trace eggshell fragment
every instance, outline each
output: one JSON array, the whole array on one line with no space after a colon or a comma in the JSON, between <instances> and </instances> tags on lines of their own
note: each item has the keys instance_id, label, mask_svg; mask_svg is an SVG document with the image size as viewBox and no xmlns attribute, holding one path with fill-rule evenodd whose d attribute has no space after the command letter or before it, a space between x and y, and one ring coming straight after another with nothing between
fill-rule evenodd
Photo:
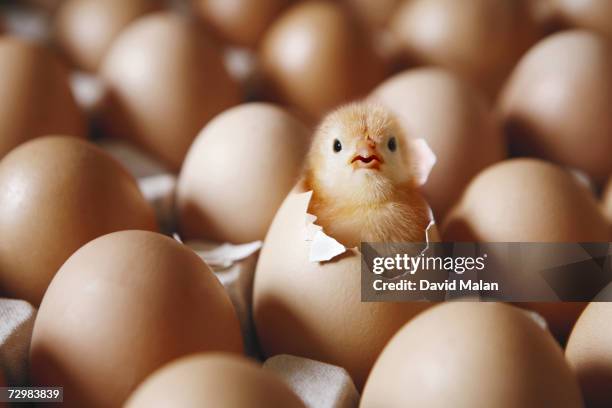
<instances>
[{"instance_id":1,"label":"eggshell fragment","mask_svg":"<svg viewBox=\"0 0 612 408\"><path fill-rule=\"evenodd\" d=\"M227 41L235 44L250 47L256 46L268 27L283 9L289 4L289 0L235 0L231 1L223 0L195 0L193 4L196 14L222 38Z\"/></svg>"},{"instance_id":2,"label":"eggshell fragment","mask_svg":"<svg viewBox=\"0 0 612 408\"><path fill-rule=\"evenodd\" d=\"M242 352L242 341L238 322L229 298L212 272L193 251L174 240L160 234L143 231L122 231L103 236L83 246L62 266L45 295L35 322L30 355L32 383L36 385L61 385L64 389L64 407L111 407L120 406L140 382L152 372L171 360L191 353L213 351Z\"/></svg>"},{"instance_id":3,"label":"eggshell fragment","mask_svg":"<svg viewBox=\"0 0 612 408\"><path fill-rule=\"evenodd\" d=\"M609 324L612 314L612 303L606 302L591 302L584 311L578 320L570 336L566 349L566 356L578 377L587 406L596 408L601 407L609 407L612 403L612 396L609 391L612 386L612 351L609 346L612 341L612 331Z\"/></svg>"},{"instance_id":4,"label":"eggshell fragment","mask_svg":"<svg viewBox=\"0 0 612 408\"><path fill-rule=\"evenodd\" d=\"M612 40L612 2L605 0L551 0L551 7L561 21L566 25L593 30L607 36Z\"/></svg>"},{"instance_id":5,"label":"eggshell fragment","mask_svg":"<svg viewBox=\"0 0 612 408\"><path fill-rule=\"evenodd\" d=\"M610 110L612 98L612 42L589 31L572 30L559 33L546 38L531 49L522 59L508 81L500 99L500 110L504 128L516 153L540 157L585 171L598 183L603 183L612 172L612 161L609 156L612 149L612 116Z\"/></svg>"},{"instance_id":6,"label":"eggshell fragment","mask_svg":"<svg viewBox=\"0 0 612 408\"><path fill-rule=\"evenodd\" d=\"M552 164L534 159L513 159L498 163L484 170L471 181L457 205L450 212L442 228L442 236L445 241L487 242L608 242L608 233L603 216L592 194L566 171ZM563 341L584 306L581 302L567 303L526 303L521 305L534 310L545 317L553 333Z\"/></svg>"},{"instance_id":7,"label":"eggshell fragment","mask_svg":"<svg viewBox=\"0 0 612 408\"><path fill-rule=\"evenodd\" d=\"M306 241L306 212L309 202L310 195L298 187L288 195L275 217L269 230L260 255L255 275L254 290L254 319L260 344L265 355L289 354L305 357L340 366L347 370L360 390L376 358L392 335L406 322L431 304L423 302L393 303L389 302L361 302L360 254L353 248L330 261L322 263L308 261L310 243Z\"/></svg>"},{"instance_id":8,"label":"eggshell fragment","mask_svg":"<svg viewBox=\"0 0 612 408\"><path fill-rule=\"evenodd\" d=\"M110 106L104 114L103 122L105 130L111 135L128 138L139 144L161 159L175 172L179 169L190 145L200 129L215 115L238 102L240 98L238 88L224 68L219 50L199 27L183 18L169 13L157 13L140 19L121 32L106 55L101 67L101 75L108 85L111 99Z\"/></svg>"},{"instance_id":9,"label":"eggshell fragment","mask_svg":"<svg viewBox=\"0 0 612 408\"><path fill-rule=\"evenodd\" d=\"M250 360L232 355L216 353L196 354L176 360L158 370L140 385L126 404L126 408L183 407L220 407L237 408L241 407L260 408L276 407L291 408L305 408L303 402L275 375L263 369Z\"/></svg>"},{"instance_id":10,"label":"eggshell fragment","mask_svg":"<svg viewBox=\"0 0 612 408\"><path fill-rule=\"evenodd\" d=\"M462 302L439 305L423 313L407 324L393 337L378 359L367 382L360 405L363 408L384 406L389 408L414 406L423 407L497 407L502 408L527 407L582 407L583 403L577 381L564 358L563 353L552 337L528 316L519 309L500 303L478 303Z\"/></svg>"},{"instance_id":11,"label":"eggshell fragment","mask_svg":"<svg viewBox=\"0 0 612 408\"><path fill-rule=\"evenodd\" d=\"M296 4L282 14L267 31L260 48L262 69L270 84L282 100L296 107L313 118L318 118L338 105L366 94L383 78L384 70L382 61L374 52L364 34L341 6L333 2L314 0Z\"/></svg>"},{"instance_id":12,"label":"eggshell fragment","mask_svg":"<svg viewBox=\"0 0 612 408\"><path fill-rule=\"evenodd\" d=\"M28 140L49 134L63 134L79 137L86 137L85 123L70 89L67 70L51 52L33 43L12 36L0 37L0 107L0 159L16 146Z\"/></svg>"},{"instance_id":13,"label":"eggshell fragment","mask_svg":"<svg viewBox=\"0 0 612 408\"><path fill-rule=\"evenodd\" d=\"M6 156L0 163L0 229L4 238L0 240L0 290L4 295L26 300L37 306L40 302L52 278L64 261L75 251L90 240L110 232L126 229L157 230L154 212L141 194L135 181L120 164L99 148L89 143L75 138L58 136L40 138L21 145Z\"/></svg>"},{"instance_id":14,"label":"eggshell fragment","mask_svg":"<svg viewBox=\"0 0 612 408\"><path fill-rule=\"evenodd\" d=\"M403 3L396 12L391 22L391 29L409 57L421 63L443 66L459 74L487 92L488 96L495 96L507 76L520 57L538 38L538 29L531 13L531 6L528 0L472 0L465 2L453 0L411 0Z\"/></svg>"},{"instance_id":15,"label":"eggshell fragment","mask_svg":"<svg viewBox=\"0 0 612 408\"><path fill-rule=\"evenodd\" d=\"M96 71L99 65L112 42L125 27L134 20L148 12L155 10L158 5L156 0L65 0L60 6L55 16L55 37L63 52L77 67L90 71Z\"/></svg>"},{"instance_id":16,"label":"eggshell fragment","mask_svg":"<svg viewBox=\"0 0 612 408\"><path fill-rule=\"evenodd\" d=\"M181 235L184 239L205 238L221 242L244 243L263 239L277 209L298 178L310 139L309 130L300 122L284 110L274 105L261 103L253 103L238 106L219 115L204 128L191 147L180 175L177 191L177 205Z\"/></svg>"},{"instance_id":17,"label":"eggshell fragment","mask_svg":"<svg viewBox=\"0 0 612 408\"><path fill-rule=\"evenodd\" d=\"M433 209L437 220L441 221L448 210L457 201L468 182L481 170L505 157L505 148L501 133L490 108L482 95L469 84L447 71L435 67L404 71L385 81L372 92L369 98L381 102L396 114L407 136L412 139L424 138L436 155L436 162L423 189L427 200Z\"/></svg>"}]
</instances>

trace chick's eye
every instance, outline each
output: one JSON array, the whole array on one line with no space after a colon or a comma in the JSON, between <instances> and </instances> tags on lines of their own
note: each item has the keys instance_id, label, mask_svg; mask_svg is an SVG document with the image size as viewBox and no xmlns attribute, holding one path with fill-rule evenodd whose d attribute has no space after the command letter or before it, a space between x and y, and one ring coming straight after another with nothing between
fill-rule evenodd
<instances>
[{"instance_id":1,"label":"chick's eye","mask_svg":"<svg viewBox=\"0 0 612 408\"><path fill-rule=\"evenodd\" d=\"M336 153L341 151L342 150L342 146L341 142L337 139L334 139L333 145L333 149Z\"/></svg>"},{"instance_id":2,"label":"chick's eye","mask_svg":"<svg viewBox=\"0 0 612 408\"><path fill-rule=\"evenodd\" d=\"M397 147L397 142L395 137L391 137L388 141L388 149L392 152L396 151Z\"/></svg>"}]
</instances>

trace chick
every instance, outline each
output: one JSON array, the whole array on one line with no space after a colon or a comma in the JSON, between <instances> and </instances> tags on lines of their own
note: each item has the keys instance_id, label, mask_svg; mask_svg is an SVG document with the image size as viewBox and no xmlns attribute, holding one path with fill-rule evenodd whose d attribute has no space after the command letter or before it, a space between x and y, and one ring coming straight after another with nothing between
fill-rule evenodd
<instances>
[{"instance_id":1,"label":"chick","mask_svg":"<svg viewBox=\"0 0 612 408\"><path fill-rule=\"evenodd\" d=\"M307 158L304 179L307 187L313 191L309 212L317 217L316 223L322 227L326 233L348 247L358 246L360 242L424 242L426 238L425 231L430 221L429 207L418 191L418 166L401 128L394 116L381 105L364 102L351 104L340 108L326 117L316 132Z\"/></svg>"}]
</instances>

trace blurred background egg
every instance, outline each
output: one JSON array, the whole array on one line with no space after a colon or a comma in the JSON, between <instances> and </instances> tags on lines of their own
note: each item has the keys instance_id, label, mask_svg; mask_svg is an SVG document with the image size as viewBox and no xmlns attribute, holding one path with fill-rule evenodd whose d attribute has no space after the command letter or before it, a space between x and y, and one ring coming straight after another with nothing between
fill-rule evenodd
<instances>
[{"instance_id":1,"label":"blurred background egg","mask_svg":"<svg viewBox=\"0 0 612 408\"><path fill-rule=\"evenodd\" d=\"M564 407L581 408L583 404L576 378L565 360L561 349L547 331L521 310L505 304L459 302L440 305L426 311L404 326L391 340L378 359L367 382L360 404L361 408L378 407L490 407L506 408L525 407Z\"/></svg>"},{"instance_id":2,"label":"blurred background egg","mask_svg":"<svg viewBox=\"0 0 612 408\"><path fill-rule=\"evenodd\" d=\"M122 32L113 44L102 63L101 74L110 89L111 102L104 119L104 129L108 134L133 140L167 164L171 170L178 171L190 145L200 129L215 115L240 101L240 91L224 68L219 49L199 27L182 17L169 13L157 13L137 20Z\"/></svg>"},{"instance_id":3,"label":"blurred background egg","mask_svg":"<svg viewBox=\"0 0 612 408\"><path fill-rule=\"evenodd\" d=\"M391 29L405 51L407 58L417 63L439 65L454 71L481 88L490 96L494 97L515 63L520 57L539 36L538 28L531 13L531 7L528 0L473 0L467 1L445 0L406 0L398 9L391 22Z\"/></svg>"},{"instance_id":4,"label":"blurred background egg","mask_svg":"<svg viewBox=\"0 0 612 408\"><path fill-rule=\"evenodd\" d=\"M51 284L40 307L33 329L30 359L30 376L34 385L62 385L64 390L63 406L78 407L112 407L121 406L138 384L157 368L174 359L191 353L213 351L242 352L242 340L236 315L227 293L206 264L191 249L168 237L147 231L122 231L103 236L87 244L74 253L58 272Z\"/></svg>"},{"instance_id":5,"label":"blurred background egg","mask_svg":"<svg viewBox=\"0 0 612 408\"><path fill-rule=\"evenodd\" d=\"M275 94L283 101L297 108L310 117L316 119L337 106L350 100L363 96L382 80L384 75L384 68L382 60L373 50L366 35L341 5L333 2L318 0L312 0L295 4L281 15L267 31L261 44L260 55L263 72Z\"/></svg>"},{"instance_id":6,"label":"blurred background egg","mask_svg":"<svg viewBox=\"0 0 612 408\"><path fill-rule=\"evenodd\" d=\"M612 303L609 303L610 298L605 302L593 302L588 305L576 323L569 338L566 349L566 357L576 373L581 386L584 397L588 407L599 408L612 406L612 396L610 392L612 385L612 350L609 346L612 342L612 330L609 323L612 316Z\"/></svg>"},{"instance_id":7,"label":"blurred background egg","mask_svg":"<svg viewBox=\"0 0 612 408\"><path fill-rule=\"evenodd\" d=\"M402 2L402 0L378 0L374 1L370 0L343 0L344 3L365 26L371 29L381 29L386 26L392 16L397 8Z\"/></svg>"},{"instance_id":8,"label":"blurred background egg","mask_svg":"<svg viewBox=\"0 0 612 408\"><path fill-rule=\"evenodd\" d=\"M3 36L0 40L0 159L17 145L33 138L50 134L63 134L78 137L85 137L86 133L85 122L72 94L69 86L68 71L50 51L38 45L15 37Z\"/></svg>"},{"instance_id":9,"label":"blurred background egg","mask_svg":"<svg viewBox=\"0 0 612 408\"><path fill-rule=\"evenodd\" d=\"M508 82L499 101L504 129L511 142L513 151L518 154L532 155L577 168L586 172L598 183L604 182L612 172L612 117L611 113L612 101L612 43L589 31L571 30L548 37L532 48L519 63Z\"/></svg>"},{"instance_id":10,"label":"blurred background egg","mask_svg":"<svg viewBox=\"0 0 612 408\"><path fill-rule=\"evenodd\" d=\"M612 3L608 0L550 0L553 11L558 19L564 24L571 27L586 28L600 33L607 36L612 40Z\"/></svg>"},{"instance_id":11,"label":"blurred background egg","mask_svg":"<svg viewBox=\"0 0 612 408\"><path fill-rule=\"evenodd\" d=\"M361 283L360 279L361 257L355 250L350 250L328 262L309 262L310 242L306 242L306 215L309 199L299 187L290 193L276 215L265 240L255 272L253 313L259 343L265 356L273 356L279 354L291 354L337 365L346 369L354 381L357 388L361 389L376 358L386 343L400 327L414 316L432 304L427 302L361 302Z\"/></svg>"},{"instance_id":12,"label":"blurred background egg","mask_svg":"<svg viewBox=\"0 0 612 408\"><path fill-rule=\"evenodd\" d=\"M139 229L156 230L157 226L153 210L145 200L132 176L117 162L101 149L87 142L75 138L58 136L38 138L23 144L4 157L0 163L0 229L4 238L0 240L0 292L5 296L26 300L36 306L40 303L47 286L59 268L72 253L90 240L110 232L126 229Z\"/></svg>"},{"instance_id":13,"label":"blurred background egg","mask_svg":"<svg viewBox=\"0 0 612 408\"><path fill-rule=\"evenodd\" d=\"M433 209L437 221L441 222L447 211L458 199L465 186L481 170L489 165L501 160L505 157L505 142L491 109L484 97L472 86L450 72L435 68L423 68L405 71L390 78L377 87L370 96L371 99L381 102L397 115L408 137L425 139L435 154L437 160L424 188L426 198Z\"/></svg>"},{"instance_id":14,"label":"blurred background egg","mask_svg":"<svg viewBox=\"0 0 612 408\"><path fill-rule=\"evenodd\" d=\"M96 71L105 54L108 50L112 42L129 23L148 12L156 9L158 5L156 0L64 0L60 6L55 17L55 38L62 51L75 66L88 71Z\"/></svg>"},{"instance_id":15,"label":"blurred background egg","mask_svg":"<svg viewBox=\"0 0 612 408\"><path fill-rule=\"evenodd\" d=\"M280 407L285 408L304 408L304 404L288 387L284 382L269 371L265 371L254 362L234 355L218 353L189 355L166 365L147 378L135 391L126 404L126 408L205 407L218 407L237 408L241 407L260 408Z\"/></svg>"},{"instance_id":16,"label":"blurred background egg","mask_svg":"<svg viewBox=\"0 0 612 408\"><path fill-rule=\"evenodd\" d=\"M602 207L611 227L611 241L612 239L612 175L608 182L605 190L603 196L603 200Z\"/></svg>"},{"instance_id":17,"label":"blurred background egg","mask_svg":"<svg viewBox=\"0 0 612 408\"><path fill-rule=\"evenodd\" d=\"M220 38L233 44L250 47L256 46L267 28L286 6L290 4L290 0L193 0L193 6L196 13Z\"/></svg>"},{"instance_id":18,"label":"blurred background egg","mask_svg":"<svg viewBox=\"0 0 612 408\"><path fill-rule=\"evenodd\" d=\"M191 147L180 175L177 190L177 206L181 236L188 239L205 238L221 242L244 243L263 239L276 211L298 178L310 139L310 132L303 124L281 108L271 104L253 103L238 106L219 115L205 127Z\"/></svg>"},{"instance_id":19,"label":"blurred background egg","mask_svg":"<svg viewBox=\"0 0 612 408\"><path fill-rule=\"evenodd\" d=\"M605 220L592 193L576 181L570 173L555 165L537 159L513 159L498 163L484 170L471 181L457 205L451 211L441 229L444 241L465 242L607 242L609 237ZM530 303L521 305L537 311L545 317L553 333L563 342L584 306L581 302L566 303Z\"/></svg>"}]
</instances>

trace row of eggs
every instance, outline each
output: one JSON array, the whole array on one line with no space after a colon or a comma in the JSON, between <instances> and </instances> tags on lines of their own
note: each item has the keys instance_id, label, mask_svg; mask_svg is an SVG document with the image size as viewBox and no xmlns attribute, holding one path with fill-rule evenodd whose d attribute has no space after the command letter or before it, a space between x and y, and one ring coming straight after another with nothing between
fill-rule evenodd
<instances>
[{"instance_id":1,"label":"row of eggs","mask_svg":"<svg viewBox=\"0 0 612 408\"><path fill-rule=\"evenodd\" d=\"M170 239L143 233L121 233L100 238L83 247L60 268L73 251L94 238L116 229L156 229L154 217L130 177L101 151L88 144L65 138L47 138L24 144L0 163L0 193L9 211L1 211L2 229L15 238L0 250L2 285L8 295L26 298L37 305L56 270L61 268L43 303L33 342L33 376L40 382L61 383L89 405L118 405L147 373L176 356L199 351L204 343L214 350L239 351L239 336L224 298L210 281L202 283L192 276L209 276L201 264ZM273 105L247 104L224 112L209 123L189 150L192 138L204 121L240 101L239 92L203 35L183 19L160 13L135 22L118 37L100 71L113 91L101 114L105 132L118 135L129 128L129 137L177 169L189 149L181 171L177 200L179 230L187 237L242 242L263 238L279 205L299 175L302 157L308 145L309 129L290 113ZM485 99L468 82L440 69L409 70L390 79L371 94L396 111L411 135L426 137L439 159L425 192L450 239L493 241L609 241L608 227L590 192L559 167L537 160L502 160L506 155L502 134ZM427 305L360 305L357 284L350 280L358 267L354 256L329 265L309 265L300 246L304 206L295 193L284 202L269 233L255 280L254 312L262 347L267 355L285 352L310 356L346 367L360 388L389 337ZM412 373L422 378L426 372L447 373L434 367L436 356L459 356L444 343L432 343L428 354L419 338L455 338L455 333L465 333L465 355L473 357L475 366L457 365L474 376L487 360L505 377L476 376L491 379L491 404L579 406L579 393L559 352L519 312L502 305L489 307L455 305L438 307L402 329L380 358L364 394L364 406L402 400L401 393L433 401L427 390L448 389L463 372L418 382L404 366L384 368L392 361L423 361ZM601 186L610 172L610 118L605 109L610 103L610 50L603 38L584 31L560 33L541 42L523 59L513 76L500 106L504 125L518 149L584 170ZM8 97L16 102L6 114L7 135L13 135L1 156L23 140L50 133L78 136L86 133L67 86L65 76L43 49L10 39L12 54L0 61L25 61L14 71L5 67ZM267 72L272 73L278 98L298 108L300 118L307 120L354 94L348 88L348 72L375 65L369 55L296 47L306 54L289 54L295 45L282 37L272 42ZM570 350L584 358L587 373L605 350L605 332L597 322L606 312L592 304L589 312ZM553 330L567 334L583 305L534 305L548 320ZM328 19L340 32L335 43L354 51L355 38L346 34L343 15L330 5L314 2L297 7ZM278 32L304 26L296 41L321 33L307 18L292 20L276 22ZM210 304L184 295L189 287L207 286ZM388 375L418 387L409 393L402 387L393 398ZM518 373L533 372L534 378L507 380L512 366ZM540 373L555 373L553 390L542 382ZM303 62L293 77L282 70L295 68L287 54ZM196 72L204 84L188 81L190 88L179 85ZM25 268L32 271L31 288L23 288ZM498 327L508 320L508 332L492 333L486 327ZM476 359L486 343L494 345L492 354ZM517 391L512 399L498 387L504 385ZM394 347L416 351L402 359ZM464 391L447 398L468 398L476 394ZM176 281L176 270L184 264L184 280ZM465 315L484 327L465 326ZM321 102L318 94L327 87L331 93ZM204 321L216 329L199 332ZM126 366L140 369L118 376ZM504 360L504 344L514 358ZM311 78L312 73L324 72L323 79ZM450 210L470 183L458 206ZM227 334L227 339L213 336L216 331ZM267 405L292 405L268 400ZM117 391L102 395L101 387ZM586 398L597 398L597 390Z\"/></svg>"}]
</instances>

